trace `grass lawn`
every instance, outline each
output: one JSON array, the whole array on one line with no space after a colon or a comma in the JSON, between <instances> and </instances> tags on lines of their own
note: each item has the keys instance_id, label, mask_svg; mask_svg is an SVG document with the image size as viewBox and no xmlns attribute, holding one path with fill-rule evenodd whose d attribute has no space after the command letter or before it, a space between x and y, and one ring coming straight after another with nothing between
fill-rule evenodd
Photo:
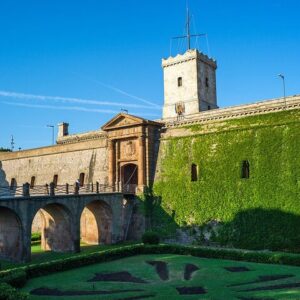
<instances>
[{"instance_id":1,"label":"grass lawn","mask_svg":"<svg viewBox=\"0 0 300 300\"><path fill-rule=\"evenodd\" d=\"M84 253L86 254L98 251L109 249L123 247L121 246L133 244L135 243L131 243L127 242L129 243L122 243L122 245L98 245L92 246L82 243L81 246L81 252L76 254L72 253L62 253L47 251L42 250L40 244L31 246L32 257L31 262L27 263L15 263L7 261L1 260L0 259L1 270L9 269L31 264L45 262L53 260L67 258L72 256L73 257L80 254Z\"/></svg>"},{"instance_id":2,"label":"grass lawn","mask_svg":"<svg viewBox=\"0 0 300 300\"><path fill-rule=\"evenodd\" d=\"M84 300L109 299L113 300L146 299L212 299L216 300L239 299L300 299L300 268L289 266L262 264L224 260L199 258L195 257L163 254L164 255L144 255L126 258L115 261L84 267L29 280L22 290L28 292L39 288L58 289L62 296L43 296L31 295L30 299L36 300L47 299L53 299L68 300L73 299ZM105 277L109 273L116 273L119 272L129 272L138 282L127 282L113 281L110 277L109 281L100 281L93 277L97 274ZM191 295L180 295L176 288L201 287L205 294ZM194 270L189 280L184 278L184 271L187 264L193 265ZM85 292L93 292L104 291L118 291L114 294L100 295L83 295ZM165 268L160 268L161 273L158 273L153 261L160 261L164 263ZM168 279L162 277L163 270L167 271ZM254 288L262 288L265 290L246 291ZM81 292L81 296L75 296L76 292ZM152 260L152 265L146 262ZM141 290L139 291L127 291L123 290ZM63 295L69 292L69 296ZM92 279L97 280L91 283ZM297 287L292 287L293 283ZM273 289L268 288L273 285Z\"/></svg>"}]
</instances>

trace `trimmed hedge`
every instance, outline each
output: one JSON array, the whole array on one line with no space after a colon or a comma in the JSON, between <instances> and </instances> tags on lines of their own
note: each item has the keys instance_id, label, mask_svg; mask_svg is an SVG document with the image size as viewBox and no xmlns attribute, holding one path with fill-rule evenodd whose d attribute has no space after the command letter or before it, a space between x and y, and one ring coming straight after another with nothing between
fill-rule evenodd
<instances>
[{"instance_id":1,"label":"trimmed hedge","mask_svg":"<svg viewBox=\"0 0 300 300\"><path fill-rule=\"evenodd\" d=\"M111 261L136 255L153 254L164 254L191 255L196 257L222 259L272 264L283 264L296 266L300 266L300 255L296 254L269 252L260 252L245 250L239 250L219 248L200 247L184 246L167 244L161 245L145 245L139 244L137 245L125 246L119 248L96 252L95 253L79 255L65 259L56 260L44 263L34 264L19 268L0 272L0 300L4 299L8 300L17 299L26 299L25 295L20 293L20 298L12 298L14 294L18 295L17 291L8 284L18 287L22 286L26 283L26 279L32 278L69 270L93 264Z\"/></svg>"},{"instance_id":2,"label":"trimmed hedge","mask_svg":"<svg viewBox=\"0 0 300 300\"><path fill-rule=\"evenodd\" d=\"M9 283L16 287L20 287L25 283L26 279L47 275L52 273L64 271L93 264L111 261L135 255L150 254L166 254L189 255L197 257L222 259L226 259L240 261L246 261L259 263L276 264L283 264L296 266L300 266L300 255L294 254L275 252L264 252L244 250L239 250L219 248L201 247L186 246L166 244L160 245L147 245L140 244L136 245L126 246L118 248L106 250L88 254L79 255L65 259L61 259L43 263L29 265L18 269L14 269L0 272L0 281Z\"/></svg>"}]
</instances>

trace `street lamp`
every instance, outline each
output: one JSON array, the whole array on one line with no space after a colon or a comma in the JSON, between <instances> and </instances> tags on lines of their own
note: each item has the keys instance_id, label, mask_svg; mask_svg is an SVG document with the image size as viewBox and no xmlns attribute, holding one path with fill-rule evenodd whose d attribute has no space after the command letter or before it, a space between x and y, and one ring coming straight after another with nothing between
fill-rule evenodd
<instances>
[{"instance_id":1,"label":"street lamp","mask_svg":"<svg viewBox=\"0 0 300 300\"><path fill-rule=\"evenodd\" d=\"M278 76L282 79L283 85L283 93L284 97L285 109L287 108L286 101L286 89L285 80L285 76L282 74L278 74Z\"/></svg>"},{"instance_id":2,"label":"street lamp","mask_svg":"<svg viewBox=\"0 0 300 300\"><path fill-rule=\"evenodd\" d=\"M54 125L47 125L48 128L52 128L52 145L54 145Z\"/></svg>"}]
</instances>

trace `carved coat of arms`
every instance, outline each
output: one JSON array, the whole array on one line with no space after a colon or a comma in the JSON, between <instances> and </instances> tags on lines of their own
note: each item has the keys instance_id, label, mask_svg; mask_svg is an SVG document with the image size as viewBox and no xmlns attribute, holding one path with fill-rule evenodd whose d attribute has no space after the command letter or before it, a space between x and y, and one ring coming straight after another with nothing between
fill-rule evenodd
<instances>
[{"instance_id":1,"label":"carved coat of arms","mask_svg":"<svg viewBox=\"0 0 300 300\"><path fill-rule=\"evenodd\" d=\"M136 153L136 147L134 142L133 141L129 141L127 142L126 142L125 146L124 153L126 157L131 157L135 155Z\"/></svg>"},{"instance_id":2,"label":"carved coat of arms","mask_svg":"<svg viewBox=\"0 0 300 300\"><path fill-rule=\"evenodd\" d=\"M175 111L178 116L182 116L185 112L185 106L183 102L177 102L175 105Z\"/></svg>"}]
</instances>

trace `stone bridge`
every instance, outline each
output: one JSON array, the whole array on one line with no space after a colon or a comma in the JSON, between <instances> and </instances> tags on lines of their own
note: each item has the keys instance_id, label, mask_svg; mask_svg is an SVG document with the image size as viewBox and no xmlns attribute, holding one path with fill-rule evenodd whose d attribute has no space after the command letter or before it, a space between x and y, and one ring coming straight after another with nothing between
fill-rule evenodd
<instances>
[{"instance_id":1,"label":"stone bridge","mask_svg":"<svg viewBox=\"0 0 300 300\"><path fill-rule=\"evenodd\" d=\"M14 261L25 262L30 261L31 257L31 238L33 223L37 222L41 232L41 243L42 249L60 252L80 252L80 241L90 244L107 244L116 243L126 239L126 237L132 213L133 200L128 198L126 199L122 193L111 193L46 196L18 197L0 199L0 258Z\"/></svg>"}]
</instances>

